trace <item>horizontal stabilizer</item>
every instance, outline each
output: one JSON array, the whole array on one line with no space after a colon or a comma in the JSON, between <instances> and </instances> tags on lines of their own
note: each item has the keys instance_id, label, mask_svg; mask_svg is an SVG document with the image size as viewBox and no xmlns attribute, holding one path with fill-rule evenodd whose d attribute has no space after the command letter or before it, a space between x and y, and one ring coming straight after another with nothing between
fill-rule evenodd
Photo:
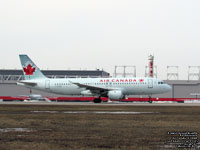
<instances>
[{"instance_id":1,"label":"horizontal stabilizer","mask_svg":"<svg viewBox=\"0 0 200 150\"><path fill-rule=\"evenodd\" d=\"M38 84L35 82L29 82L21 81L16 83L18 84L16 85L23 85L32 86L36 86Z\"/></svg>"}]
</instances>

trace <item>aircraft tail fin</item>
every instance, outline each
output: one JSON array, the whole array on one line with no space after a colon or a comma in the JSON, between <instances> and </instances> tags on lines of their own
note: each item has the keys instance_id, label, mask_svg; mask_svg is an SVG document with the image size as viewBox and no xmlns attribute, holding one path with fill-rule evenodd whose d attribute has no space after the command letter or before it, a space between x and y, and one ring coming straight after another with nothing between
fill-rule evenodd
<instances>
[{"instance_id":1,"label":"aircraft tail fin","mask_svg":"<svg viewBox=\"0 0 200 150\"><path fill-rule=\"evenodd\" d=\"M22 66L25 79L26 80L37 79L42 78L46 78L40 70L34 63L27 55L19 55L21 63Z\"/></svg>"}]
</instances>

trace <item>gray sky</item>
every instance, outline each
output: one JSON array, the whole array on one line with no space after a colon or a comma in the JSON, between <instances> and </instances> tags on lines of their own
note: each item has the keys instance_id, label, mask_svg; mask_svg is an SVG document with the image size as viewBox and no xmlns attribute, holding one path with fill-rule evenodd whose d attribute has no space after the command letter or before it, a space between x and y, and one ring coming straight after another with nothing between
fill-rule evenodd
<instances>
[{"instance_id":1,"label":"gray sky","mask_svg":"<svg viewBox=\"0 0 200 150\"><path fill-rule=\"evenodd\" d=\"M137 76L144 76L144 66L147 65L147 56L152 52L155 56L155 63L158 67L158 77L166 80L166 66L176 65L180 66L180 78L187 79L187 68L189 65L200 66L200 0L104 0L0 0L0 49L1 55L0 64L0 68L21 68L19 61L18 54L28 54L41 69L81 69L88 69L103 68L107 71L113 73L115 65L137 65Z\"/></svg>"}]
</instances>

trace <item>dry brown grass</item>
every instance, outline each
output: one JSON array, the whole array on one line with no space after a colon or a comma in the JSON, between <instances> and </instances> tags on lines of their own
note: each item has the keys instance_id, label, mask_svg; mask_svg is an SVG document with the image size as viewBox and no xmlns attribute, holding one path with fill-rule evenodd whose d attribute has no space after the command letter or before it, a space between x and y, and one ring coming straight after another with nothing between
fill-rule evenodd
<instances>
[{"instance_id":1,"label":"dry brown grass","mask_svg":"<svg viewBox=\"0 0 200 150\"><path fill-rule=\"evenodd\" d=\"M126 149L148 150L163 149L164 142L169 138L167 134L168 131L195 131L200 133L200 107L168 107L158 106L154 107L140 106L93 106L31 106L23 105L0 105L0 128L28 128L32 130L29 132L0 132L0 149L5 150L64 150L72 149L89 150L87 149L96 150L103 149L107 150L114 149L121 149L128 150ZM127 114L129 115L121 114L94 114L90 113L82 114L64 114L65 111L124 111L147 112L157 112L159 113L147 114ZM30 111L59 111L55 114L47 113L35 113Z\"/></svg>"}]
</instances>

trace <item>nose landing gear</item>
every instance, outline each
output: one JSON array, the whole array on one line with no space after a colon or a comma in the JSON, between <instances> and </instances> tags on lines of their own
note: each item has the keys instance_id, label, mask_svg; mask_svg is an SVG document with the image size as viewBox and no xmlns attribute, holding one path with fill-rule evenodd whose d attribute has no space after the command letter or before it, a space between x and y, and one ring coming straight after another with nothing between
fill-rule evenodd
<instances>
[{"instance_id":1,"label":"nose landing gear","mask_svg":"<svg viewBox=\"0 0 200 150\"><path fill-rule=\"evenodd\" d=\"M152 103L152 99L150 95L149 97L149 101L147 102Z\"/></svg>"}]
</instances>

